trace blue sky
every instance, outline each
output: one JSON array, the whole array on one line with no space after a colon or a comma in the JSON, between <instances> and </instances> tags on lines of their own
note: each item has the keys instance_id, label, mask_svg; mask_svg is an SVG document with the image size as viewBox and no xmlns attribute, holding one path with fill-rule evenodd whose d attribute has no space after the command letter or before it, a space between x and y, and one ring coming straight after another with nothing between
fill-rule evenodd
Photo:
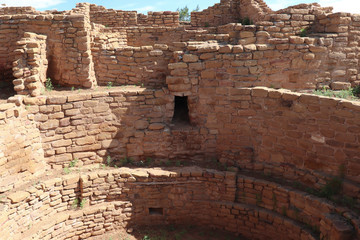
<instances>
[{"instance_id":1,"label":"blue sky","mask_svg":"<svg viewBox=\"0 0 360 240\"><path fill-rule=\"evenodd\" d=\"M160 11L169 10L174 11L179 7L183 7L186 5L191 9L195 9L198 4L200 9L204 9L217 3L221 0L199 0L195 1L191 0L174 1L170 0L130 0L88 0L88 2L104 6L107 8L126 10L135 10L139 12L146 13L149 11ZM39 10L53 9L62 10L68 10L74 7L79 0L0 0L0 3L9 6L32 6ZM360 13L360 0L317 0L323 6L334 6L334 12L339 11L351 12L356 13ZM307 3L314 2L314 0L286 0L288 1L280 0L265 0L268 5L274 10L276 10L300 3Z\"/></svg>"}]
</instances>

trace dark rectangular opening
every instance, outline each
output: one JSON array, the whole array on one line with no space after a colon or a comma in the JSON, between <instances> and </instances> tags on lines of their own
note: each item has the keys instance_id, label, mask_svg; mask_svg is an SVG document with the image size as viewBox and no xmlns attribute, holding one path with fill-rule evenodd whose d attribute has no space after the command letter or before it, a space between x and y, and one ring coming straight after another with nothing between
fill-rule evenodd
<instances>
[{"instance_id":1,"label":"dark rectangular opening","mask_svg":"<svg viewBox=\"0 0 360 240\"><path fill-rule=\"evenodd\" d=\"M173 119L172 118L172 123L177 124L190 124L189 112L188 103L188 97L186 96L183 97L179 96L175 96L175 103Z\"/></svg>"},{"instance_id":2,"label":"dark rectangular opening","mask_svg":"<svg viewBox=\"0 0 360 240\"><path fill-rule=\"evenodd\" d=\"M163 208L149 208L149 215L163 215Z\"/></svg>"},{"instance_id":3,"label":"dark rectangular opening","mask_svg":"<svg viewBox=\"0 0 360 240\"><path fill-rule=\"evenodd\" d=\"M16 91L15 93L13 82L12 82L14 78L12 75L12 68L8 66L4 66L3 64L0 64L0 99L6 99L16 94Z\"/></svg>"}]
</instances>

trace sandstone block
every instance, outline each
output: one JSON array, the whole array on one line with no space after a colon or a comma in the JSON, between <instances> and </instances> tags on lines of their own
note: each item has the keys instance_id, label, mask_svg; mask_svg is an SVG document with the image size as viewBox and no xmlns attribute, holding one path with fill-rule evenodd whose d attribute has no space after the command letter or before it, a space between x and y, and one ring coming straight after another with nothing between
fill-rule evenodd
<instances>
[{"instance_id":1,"label":"sandstone block","mask_svg":"<svg viewBox=\"0 0 360 240\"><path fill-rule=\"evenodd\" d=\"M183 59L184 62L189 63L193 63L198 61L199 59L200 58L196 55L190 54L184 54Z\"/></svg>"},{"instance_id":2,"label":"sandstone block","mask_svg":"<svg viewBox=\"0 0 360 240\"><path fill-rule=\"evenodd\" d=\"M332 83L331 84L331 89L334 90L346 90L350 88L351 87L351 83L347 82L334 82Z\"/></svg>"},{"instance_id":3,"label":"sandstone block","mask_svg":"<svg viewBox=\"0 0 360 240\"><path fill-rule=\"evenodd\" d=\"M12 203L18 203L26 199L30 196L30 193L28 192L22 191L18 191L16 192L11 194L7 197L11 200Z\"/></svg>"}]
</instances>

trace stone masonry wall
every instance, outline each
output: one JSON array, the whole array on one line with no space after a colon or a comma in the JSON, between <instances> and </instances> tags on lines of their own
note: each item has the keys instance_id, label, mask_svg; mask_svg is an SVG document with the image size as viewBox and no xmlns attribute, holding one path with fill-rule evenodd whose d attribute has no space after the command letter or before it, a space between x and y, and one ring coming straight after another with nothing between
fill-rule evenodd
<instances>
[{"instance_id":1,"label":"stone masonry wall","mask_svg":"<svg viewBox=\"0 0 360 240\"><path fill-rule=\"evenodd\" d=\"M101 163L108 155L117 160L124 157L136 157L147 155L163 154L171 143L164 140L163 144L154 140L156 139L169 139L170 135L164 125L171 121L173 104L172 97L164 94L163 90L152 91L141 88L124 88L123 90L88 93L74 93L68 96L56 96L34 100L28 98L24 100L25 104L29 104L29 111L37 122L41 133L44 151L48 164L55 168L61 168L67 165L74 159L78 159L83 164Z\"/></svg>"},{"instance_id":2,"label":"stone masonry wall","mask_svg":"<svg viewBox=\"0 0 360 240\"><path fill-rule=\"evenodd\" d=\"M0 16L1 29L1 33L4 33L4 38L0 45L2 51L8 55L5 61L7 69L11 66L15 59L14 50L18 47L15 43L21 39L25 32L34 32L32 33L47 35L48 55L49 69L48 76L57 83L66 85L69 84L87 87L91 87L94 79L91 72L90 37L85 29L85 19L84 15L50 15L4 15Z\"/></svg>"},{"instance_id":3,"label":"stone masonry wall","mask_svg":"<svg viewBox=\"0 0 360 240\"><path fill-rule=\"evenodd\" d=\"M165 79L168 71L167 66L172 56L172 52L168 51L168 46L163 44L158 44L154 46L131 47L129 46L113 48L106 48L94 53L93 51L96 76L99 85L106 85L110 82L115 85L135 85L159 88L165 86Z\"/></svg>"},{"instance_id":4,"label":"stone masonry wall","mask_svg":"<svg viewBox=\"0 0 360 240\"><path fill-rule=\"evenodd\" d=\"M133 169L122 168L109 171L95 171L91 173L70 174L59 178L41 182L27 190L8 195L3 201L0 222L3 236L8 238L43 239L59 239L78 238L87 239L115 229L136 225L149 224L161 224L168 223L205 225L243 235L250 238L256 237L262 239L272 237L276 238L276 232L282 231L287 234L288 239L316 239L310 233L292 220L288 218L256 206L238 203L234 202L237 183L235 173L227 172L221 172L196 168L185 168L173 171ZM156 215L151 214L150 208L161 208L164 214ZM78 208L74 202L77 198L80 201L86 200L83 209ZM13 212L18 208L27 210Z\"/></svg>"},{"instance_id":5,"label":"stone masonry wall","mask_svg":"<svg viewBox=\"0 0 360 240\"><path fill-rule=\"evenodd\" d=\"M40 137L40 133L33 120L25 109L18 107L12 103L4 103L0 105L0 166L1 170L0 175L0 193L8 191L15 187L19 182L23 182L35 176L41 175L45 169L44 155Z\"/></svg>"},{"instance_id":6,"label":"stone masonry wall","mask_svg":"<svg viewBox=\"0 0 360 240\"><path fill-rule=\"evenodd\" d=\"M102 6L98 6L94 4L89 4L90 6L90 21L93 23L101 24L107 27L118 27L133 26L137 25L137 12L135 11L126 11L110 9L106 9L106 8Z\"/></svg>"},{"instance_id":7,"label":"stone masonry wall","mask_svg":"<svg viewBox=\"0 0 360 240\"><path fill-rule=\"evenodd\" d=\"M217 26L232 22L238 22L241 17L238 11L239 7L239 0L232 1L234 0L221 0L221 2L200 12L191 12L191 25L194 26L202 27Z\"/></svg>"},{"instance_id":8,"label":"stone masonry wall","mask_svg":"<svg viewBox=\"0 0 360 240\"><path fill-rule=\"evenodd\" d=\"M25 95L38 96L45 90L45 83L47 78L47 74L48 64L46 50L46 36L29 33L25 33L23 38L17 42L18 47L15 51L17 54L16 59L13 63L13 75L17 79L13 81L15 91L17 91L17 94Z\"/></svg>"},{"instance_id":9,"label":"stone masonry wall","mask_svg":"<svg viewBox=\"0 0 360 240\"><path fill-rule=\"evenodd\" d=\"M221 0L221 2L200 12L191 12L191 25L199 27L220 26L229 23L236 23L246 18L254 22L262 19L268 14L272 13L272 10L261 0Z\"/></svg>"},{"instance_id":10,"label":"stone masonry wall","mask_svg":"<svg viewBox=\"0 0 360 240\"><path fill-rule=\"evenodd\" d=\"M179 26L179 13L177 12L166 11L162 12L148 12L148 15L140 14L137 15L138 21L137 21L139 25L150 26L157 27L161 26L170 27L174 27Z\"/></svg>"},{"instance_id":11,"label":"stone masonry wall","mask_svg":"<svg viewBox=\"0 0 360 240\"><path fill-rule=\"evenodd\" d=\"M140 25L149 26L179 26L179 13L177 12L166 11L162 12L148 12L149 15L139 14L135 11L125 11L119 10L107 9L102 6L98 6L94 4L90 4L90 21L93 23L101 24L107 27L124 27Z\"/></svg>"},{"instance_id":12,"label":"stone masonry wall","mask_svg":"<svg viewBox=\"0 0 360 240\"><path fill-rule=\"evenodd\" d=\"M262 88L234 88L230 86L213 86L200 84L200 88L193 88L187 92L190 122L191 126L177 129L171 121L174 111L173 92L165 90L148 90L141 88L127 88L89 93L76 93L69 96L54 96L38 100L24 99L25 104L31 104L27 108L38 124L47 161L54 168L61 168L68 165L72 160L77 159L83 164L101 163L108 155L117 161L126 156L138 161L148 157L164 159L178 159L202 162L217 156L220 161L246 169L268 171L283 177L319 187L323 185L329 175L338 175L341 165L345 170L345 176L348 181L346 192L353 197L358 197L358 189L354 183L358 183L358 158L359 152L356 147L359 142L357 117L359 113L358 103L343 100Z\"/></svg>"}]
</instances>

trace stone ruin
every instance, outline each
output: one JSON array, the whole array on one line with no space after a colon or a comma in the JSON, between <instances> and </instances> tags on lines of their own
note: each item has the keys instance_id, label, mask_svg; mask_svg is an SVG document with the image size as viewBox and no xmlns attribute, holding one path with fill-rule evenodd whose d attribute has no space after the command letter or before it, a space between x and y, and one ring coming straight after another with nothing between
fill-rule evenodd
<instances>
[{"instance_id":1,"label":"stone ruin","mask_svg":"<svg viewBox=\"0 0 360 240\"><path fill-rule=\"evenodd\" d=\"M220 229L252 239L318 239L345 240L360 239L359 197L360 193L360 102L313 95L311 90L327 88L335 90L346 89L360 85L360 15L334 12L317 4L301 4L274 12L261 0L221 0L221 2L200 12L192 13L191 22L180 22L178 12L150 12L146 15L83 3L68 11L37 11L30 7L0 7L0 94L3 98L0 103L0 239L89 239L132 226L155 224L195 224ZM332 201L314 193L333 190L331 184L340 179L342 201Z\"/></svg>"}]
</instances>

